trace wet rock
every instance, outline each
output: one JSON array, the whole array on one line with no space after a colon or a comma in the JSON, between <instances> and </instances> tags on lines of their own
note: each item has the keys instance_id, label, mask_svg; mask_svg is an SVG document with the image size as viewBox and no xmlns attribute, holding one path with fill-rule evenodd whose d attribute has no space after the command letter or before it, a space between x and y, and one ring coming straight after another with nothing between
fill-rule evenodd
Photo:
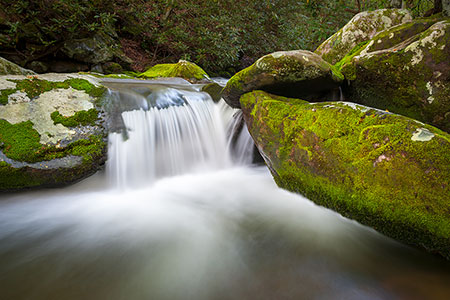
<instances>
[{"instance_id":1,"label":"wet rock","mask_svg":"<svg viewBox=\"0 0 450 300\"><path fill-rule=\"evenodd\" d=\"M276 96L260 91L254 91L241 96L242 109L249 131L279 186L304 195L316 203L333 209L345 216L356 220L400 241L440 254L450 259L450 182L450 134L406 117L351 103L341 102L310 103L300 100Z\"/></svg>"},{"instance_id":2,"label":"wet rock","mask_svg":"<svg viewBox=\"0 0 450 300\"><path fill-rule=\"evenodd\" d=\"M23 68L1 57L0 58L0 75L9 75L7 74L16 75L30 75L35 74L35 72Z\"/></svg>"},{"instance_id":3,"label":"wet rock","mask_svg":"<svg viewBox=\"0 0 450 300\"><path fill-rule=\"evenodd\" d=\"M210 95L214 102L219 102L222 97L222 93L223 87L216 83L209 83L211 84L207 84L202 87L201 91L208 93Z\"/></svg>"},{"instance_id":4,"label":"wet rock","mask_svg":"<svg viewBox=\"0 0 450 300\"><path fill-rule=\"evenodd\" d=\"M104 72L104 74L116 74L121 73L124 71L121 65L117 63L113 62L107 62L102 65L102 68Z\"/></svg>"},{"instance_id":5,"label":"wet rock","mask_svg":"<svg viewBox=\"0 0 450 300\"><path fill-rule=\"evenodd\" d=\"M354 16L345 26L319 46L315 51L316 54L320 55L323 59L332 64L334 64L341 60L349 51L360 43L369 40L378 33L393 26L408 22L412 20L412 17L407 10L397 9L383 9L379 10L362 12Z\"/></svg>"},{"instance_id":6,"label":"wet rock","mask_svg":"<svg viewBox=\"0 0 450 300\"><path fill-rule=\"evenodd\" d=\"M362 47L356 47L336 65L349 81L348 95L355 102L405 115L430 124L450 133L450 19L439 20L435 18L420 19L394 27L380 33Z\"/></svg>"},{"instance_id":7,"label":"wet rock","mask_svg":"<svg viewBox=\"0 0 450 300\"><path fill-rule=\"evenodd\" d=\"M326 98L334 90L338 88L343 79L343 76L319 56L309 51L299 50L289 51L277 52L264 56L256 61L253 65L235 74L228 82L223 91L223 98L231 107L240 108L239 97L245 93L259 89L279 95L290 97L302 97L308 100L318 100Z\"/></svg>"},{"instance_id":8,"label":"wet rock","mask_svg":"<svg viewBox=\"0 0 450 300\"><path fill-rule=\"evenodd\" d=\"M181 60L175 64L158 64L150 68L146 71L140 74L139 77L146 78L153 78L176 77L183 78L193 83L204 82L210 82L209 76L204 70L194 63L183 60Z\"/></svg>"},{"instance_id":9,"label":"wet rock","mask_svg":"<svg viewBox=\"0 0 450 300\"><path fill-rule=\"evenodd\" d=\"M30 76L0 76L0 191L20 189L34 187L65 185L76 181L96 172L105 160L106 150L106 133L101 110L97 104L105 89L97 84L94 78L89 76L68 74L45 74Z\"/></svg>"}]
</instances>

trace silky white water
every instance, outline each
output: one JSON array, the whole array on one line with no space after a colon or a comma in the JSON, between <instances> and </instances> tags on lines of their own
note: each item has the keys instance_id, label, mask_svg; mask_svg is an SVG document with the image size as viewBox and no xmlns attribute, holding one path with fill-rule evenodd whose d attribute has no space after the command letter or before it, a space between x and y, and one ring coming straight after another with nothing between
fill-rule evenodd
<instances>
[{"instance_id":1,"label":"silky white water","mask_svg":"<svg viewBox=\"0 0 450 300\"><path fill-rule=\"evenodd\" d=\"M220 103L216 104L196 87L184 82L154 84L130 82L123 84L113 81L110 97L115 104L109 108L113 130L109 142L109 157L105 171L68 188L1 195L0 202L0 299L269 299L447 299L450 294L450 265L445 261L402 245L331 211L320 207L301 196L278 189L265 166L251 165L253 144L246 130L231 134L242 127L239 114Z\"/></svg>"}]
</instances>

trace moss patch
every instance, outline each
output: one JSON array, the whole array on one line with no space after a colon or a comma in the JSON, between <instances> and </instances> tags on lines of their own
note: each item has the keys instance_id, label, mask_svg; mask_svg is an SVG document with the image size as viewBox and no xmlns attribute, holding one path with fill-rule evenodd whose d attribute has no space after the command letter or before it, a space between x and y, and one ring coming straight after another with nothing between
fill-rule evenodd
<instances>
[{"instance_id":1,"label":"moss patch","mask_svg":"<svg viewBox=\"0 0 450 300\"><path fill-rule=\"evenodd\" d=\"M145 72L140 74L139 77L146 78L172 77L178 77L183 78L190 81L198 81L209 78L208 74L205 71L195 64L190 62L184 61L180 61L175 64L159 64L154 66L150 68Z\"/></svg>"},{"instance_id":2,"label":"moss patch","mask_svg":"<svg viewBox=\"0 0 450 300\"><path fill-rule=\"evenodd\" d=\"M258 146L269 160L269 166L278 185L289 190L303 194L317 203L333 209L348 217L370 226L387 235L406 243L427 249L450 258L450 204L447 199L450 194L450 135L431 126L421 124L411 119L364 107L339 102L333 103L306 104L302 101L276 97L260 91L255 91L242 96L241 102L248 128ZM412 137L419 130L430 132L432 138L427 141L415 141Z\"/></svg>"},{"instance_id":3,"label":"moss patch","mask_svg":"<svg viewBox=\"0 0 450 300\"><path fill-rule=\"evenodd\" d=\"M58 124L59 123L67 127L74 127L80 125L84 126L89 125L94 125L95 123L98 119L98 113L97 109L93 108L92 109L81 111L76 112L73 116L67 117L61 115L58 111L52 112L51 117L54 122L54 124Z\"/></svg>"},{"instance_id":4,"label":"moss patch","mask_svg":"<svg viewBox=\"0 0 450 300\"><path fill-rule=\"evenodd\" d=\"M68 79L62 82L55 82L44 80L39 79L35 77L32 77L27 79L21 80L17 80L9 79L9 81L17 83L15 89L6 89L0 91L0 104L4 105L8 103L8 96L17 91L21 91L26 93L29 98L32 99L38 96L43 93L51 90L60 88L65 89L71 87L77 90L82 90L91 96L97 98L102 96L106 90L104 87L97 87L88 81L84 79L80 79L76 78Z\"/></svg>"},{"instance_id":5,"label":"moss patch","mask_svg":"<svg viewBox=\"0 0 450 300\"><path fill-rule=\"evenodd\" d=\"M448 62L450 58L448 48L450 41L450 24L448 20L432 24L436 19L430 18L417 20L385 31L374 37L367 46L361 45L356 47L336 65L350 82L347 96L355 102L377 108L384 109L416 119L450 132L450 99L449 95L450 89L449 73L450 69ZM385 50L381 47L390 47ZM362 49L366 54L362 54Z\"/></svg>"},{"instance_id":6,"label":"moss patch","mask_svg":"<svg viewBox=\"0 0 450 300\"><path fill-rule=\"evenodd\" d=\"M23 122L16 124L12 124L0 118L0 148L7 157L19 161L23 161L31 163L42 161L46 161L70 155L82 156L84 160L89 161L102 150L105 146L101 136L92 136L88 139L78 140L69 144L68 146L63 148L50 145L42 145L40 142L40 137L37 131L34 129L31 121Z\"/></svg>"}]
</instances>

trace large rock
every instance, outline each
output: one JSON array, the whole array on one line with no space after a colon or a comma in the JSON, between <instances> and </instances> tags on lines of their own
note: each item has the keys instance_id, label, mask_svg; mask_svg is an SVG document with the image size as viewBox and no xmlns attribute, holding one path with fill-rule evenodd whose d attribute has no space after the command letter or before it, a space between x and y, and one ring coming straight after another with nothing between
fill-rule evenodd
<instances>
[{"instance_id":1,"label":"large rock","mask_svg":"<svg viewBox=\"0 0 450 300\"><path fill-rule=\"evenodd\" d=\"M235 108L240 108L239 100L240 96L253 90L262 90L279 95L290 97L301 97L308 100L312 99L317 100L328 97L330 93L338 87L343 78L341 74L319 56L309 51L301 50L289 51L277 52L263 56L252 65L234 75L228 82L223 92L223 98L229 105Z\"/></svg>"},{"instance_id":2,"label":"large rock","mask_svg":"<svg viewBox=\"0 0 450 300\"><path fill-rule=\"evenodd\" d=\"M321 56L325 60L333 64L337 63L339 61L352 49L357 45L362 42L369 40L378 33L393 26L401 24L412 20L412 17L407 10L397 9L381 9L379 10L362 12L356 15L341 29L320 45L315 51L315 53Z\"/></svg>"},{"instance_id":3,"label":"large rock","mask_svg":"<svg viewBox=\"0 0 450 300\"><path fill-rule=\"evenodd\" d=\"M92 37L87 38L70 40L65 42L61 50L65 54L70 58L80 62L86 63L94 65L101 63L107 63L116 60L125 66L129 66L132 61L124 54L120 45L116 38L106 33L99 32Z\"/></svg>"},{"instance_id":4,"label":"large rock","mask_svg":"<svg viewBox=\"0 0 450 300\"><path fill-rule=\"evenodd\" d=\"M93 77L79 75L47 74L36 76L0 76L0 191L21 189L30 187L55 186L68 184L94 173L105 160L106 148L106 133L97 103L106 89L96 85Z\"/></svg>"},{"instance_id":5,"label":"large rock","mask_svg":"<svg viewBox=\"0 0 450 300\"><path fill-rule=\"evenodd\" d=\"M158 64L150 68L146 71L140 74L139 77L146 78L157 78L176 77L183 78L193 83L202 82L210 82L209 77L207 73L200 67L194 63L183 60L179 60L177 64Z\"/></svg>"},{"instance_id":6,"label":"large rock","mask_svg":"<svg viewBox=\"0 0 450 300\"><path fill-rule=\"evenodd\" d=\"M36 73L30 70L26 69L25 69L1 57L0 58L0 75L32 75Z\"/></svg>"},{"instance_id":7,"label":"large rock","mask_svg":"<svg viewBox=\"0 0 450 300\"><path fill-rule=\"evenodd\" d=\"M319 204L334 209L343 215L356 220L400 241L438 253L450 259L450 135L438 129L406 117L347 102L334 102L310 104L305 101L274 96L261 91L254 91L241 97L242 110L249 130L259 150L266 161L278 185L288 190L300 193Z\"/></svg>"},{"instance_id":8,"label":"large rock","mask_svg":"<svg viewBox=\"0 0 450 300\"><path fill-rule=\"evenodd\" d=\"M356 48L336 65L350 82L349 89L349 97L355 102L405 115L433 125L450 133L450 19L440 20L429 18L418 20L391 28L377 35L367 44L362 47Z\"/></svg>"}]
</instances>

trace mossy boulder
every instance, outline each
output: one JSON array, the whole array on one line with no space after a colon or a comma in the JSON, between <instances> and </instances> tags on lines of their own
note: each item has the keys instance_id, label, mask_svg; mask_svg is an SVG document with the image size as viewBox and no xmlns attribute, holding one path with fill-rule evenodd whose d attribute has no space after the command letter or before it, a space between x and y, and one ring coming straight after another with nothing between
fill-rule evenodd
<instances>
[{"instance_id":1,"label":"mossy boulder","mask_svg":"<svg viewBox=\"0 0 450 300\"><path fill-rule=\"evenodd\" d=\"M106 133L101 111L98 105L105 89L97 84L93 77L81 75L44 74L35 76L0 76L0 191L17 190L24 188L65 185L81 179L96 172L105 161L106 153Z\"/></svg>"},{"instance_id":2,"label":"mossy boulder","mask_svg":"<svg viewBox=\"0 0 450 300\"><path fill-rule=\"evenodd\" d=\"M9 61L1 57L0 58L0 75L32 75L36 73L32 71L31 70L25 69L16 64Z\"/></svg>"},{"instance_id":3,"label":"mossy boulder","mask_svg":"<svg viewBox=\"0 0 450 300\"><path fill-rule=\"evenodd\" d=\"M260 91L255 91L241 96L242 111L250 133L270 169L275 180L280 187L302 194L318 204L332 209L347 217L354 219L400 241L450 258L450 135L436 128L403 116L347 102L309 103L302 100L279 97Z\"/></svg>"},{"instance_id":4,"label":"mossy boulder","mask_svg":"<svg viewBox=\"0 0 450 300\"><path fill-rule=\"evenodd\" d=\"M176 77L183 78L193 83L202 82L206 81L209 82L209 77L207 73L200 67L194 63L183 60L179 60L177 64L158 64L150 68L146 71L141 74L137 77L154 79L155 78Z\"/></svg>"},{"instance_id":5,"label":"mossy boulder","mask_svg":"<svg viewBox=\"0 0 450 300\"><path fill-rule=\"evenodd\" d=\"M438 20L434 18L427 19L420 19L394 27L377 35L365 45L353 50L336 65L349 81L348 97L354 102L398 113L430 124L450 133L450 19Z\"/></svg>"},{"instance_id":6,"label":"mossy boulder","mask_svg":"<svg viewBox=\"0 0 450 300\"><path fill-rule=\"evenodd\" d=\"M393 26L408 22L412 20L412 17L407 10L399 9L381 9L379 10L362 12L356 15L341 29L320 45L315 51L316 54L321 55L323 59L332 64L334 64L341 60L350 50L360 43L369 40L378 33Z\"/></svg>"},{"instance_id":7,"label":"mossy boulder","mask_svg":"<svg viewBox=\"0 0 450 300\"><path fill-rule=\"evenodd\" d=\"M219 102L222 97L222 95L223 87L217 83L213 82L205 85L201 88L201 91L204 92L208 93L210 95L214 102Z\"/></svg>"},{"instance_id":8,"label":"mossy boulder","mask_svg":"<svg viewBox=\"0 0 450 300\"><path fill-rule=\"evenodd\" d=\"M320 100L328 97L331 92L338 88L344 77L328 63L319 56L309 51L301 50L295 50L293 51L287 51L277 52L263 56L252 65L236 74L228 81L226 86L223 91L223 98L231 107L240 108L239 98L242 95L253 90L263 90L275 94L290 97L300 97L310 100Z\"/></svg>"}]
</instances>

